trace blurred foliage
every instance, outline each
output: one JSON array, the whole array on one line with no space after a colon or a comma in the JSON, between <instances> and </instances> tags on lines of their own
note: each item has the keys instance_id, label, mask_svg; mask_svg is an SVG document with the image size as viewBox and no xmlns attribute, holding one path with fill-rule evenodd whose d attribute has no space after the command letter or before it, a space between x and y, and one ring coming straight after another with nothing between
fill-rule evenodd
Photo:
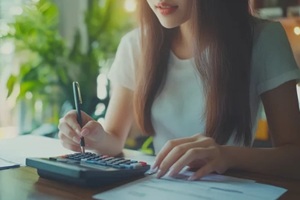
<instances>
[{"instance_id":1,"label":"blurred foliage","mask_svg":"<svg viewBox=\"0 0 300 200\"><path fill-rule=\"evenodd\" d=\"M32 102L43 101L43 108L48 107L57 108L57 111L53 111L53 115L51 119L51 123L57 124L60 116L59 112L64 104L69 101L73 106L72 81L79 81L84 102L82 109L89 114L93 116L97 105L100 103L107 105L109 100L109 95L104 99L97 98L97 78L101 69L103 68L107 60L113 58L117 48L121 36L127 31L133 27L132 17L120 5L120 0L86 0L87 4L87 10L84 15L87 36L83 37L78 28L75 34L73 45L68 48L59 31L59 10L56 4L51 0L41 0L35 3L31 2L24 5L22 14L16 17L14 22L10 24L11 28L10 33L4 37L14 39L16 47L16 57L20 62L20 68L18 73L12 73L7 81L8 97L19 87L19 91L17 97L17 101L21 101L25 99L29 91L32 95ZM109 84L105 90L109 91ZM31 108L34 113L34 104Z\"/></svg>"}]
</instances>

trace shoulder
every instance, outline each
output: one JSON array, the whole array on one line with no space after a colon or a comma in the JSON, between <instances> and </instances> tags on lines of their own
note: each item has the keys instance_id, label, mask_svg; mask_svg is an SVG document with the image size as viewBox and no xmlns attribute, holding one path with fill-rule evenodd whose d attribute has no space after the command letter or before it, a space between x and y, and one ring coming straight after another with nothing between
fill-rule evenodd
<instances>
[{"instance_id":1,"label":"shoulder","mask_svg":"<svg viewBox=\"0 0 300 200\"><path fill-rule=\"evenodd\" d=\"M122 37L118 47L117 56L120 55L128 57L128 56L132 57L136 57L137 54L139 54L141 48L140 41L140 29L136 28L127 33Z\"/></svg>"},{"instance_id":2,"label":"shoulder","mask_svg":"<svg viewBox=\"0 0 300 200\"><path fill-rule=\"evenodd\" d=\"M253 84L256 84L257 93L260 94L263 92L273 89L289 80L297 79L298 69L287 35L283 27L280 22L276 22L263 20L256 20L254 27L254 40L252 56L252 74Z\"/></svg>"},{"instance_id":3,"label":"shoulder","mask_svg":"<svg viewBox=\"0 0 300 200\"><path fill-rule=\"evenodd\" d=\"M122 86L128 88L132 90L134 90L135 86L135 71L138 65L138 60L139 56L138 55L140 52L140 36L139 38L140 33L139 29L134 29L123 36L121 40L113 62L110 69L108 76L111 81L117 83Z\"/></svg>"},{"instance_id":4,"label":"shoulder","mask_svg":"<svg viewBox=\"0 0 300 200\"><path fill-rule=\"evenodd\" d=\"M287 36L285 31L281 23L279 22L272 21L260 19L255 18L254 20L253 33L254 41L254 46L269 45L274 45L273 41L282 42L287 42Z\"/></svg>"},{"instance_id":5,"label":"shoulder","mask_svg":"<svg viewBox=\"0 0 300 200\"><path fill-rule=\"evenodd\" d=\"M136 28L132 30L127 33L122 37L121 42L126 43L128 43L132 45L139 45L140 41L140 29L138 28Z\"/></svg>"},{"instance_id":6,"label":"shoulder","mask_svg":"<svg viewBox=\"0 0 300 200\"><path fill-rule=\"evenodd\" d=\"M256 58L260 58L264 60L268 59L269 58L268 62L273 59L277 56L283 59L289 58L287 59L290 60L293 58L291 57L292 53L290 43L285 30L280 22L278 22L263 20L256 19L256 20L253 31L253 56Z\"/></svg>"},{"instance_id":7,"label":"shoulder","mask_svg":"<svg viewBox=\"0 0 300 200\"><path fill-rule=\"evenodd\" d=\"M263 19L257 18L253 18L254 29L254 33L258 34L270 31L271 30L282 29L282 26L280 22L274 21Z\"/></svg>"}]
</instances>

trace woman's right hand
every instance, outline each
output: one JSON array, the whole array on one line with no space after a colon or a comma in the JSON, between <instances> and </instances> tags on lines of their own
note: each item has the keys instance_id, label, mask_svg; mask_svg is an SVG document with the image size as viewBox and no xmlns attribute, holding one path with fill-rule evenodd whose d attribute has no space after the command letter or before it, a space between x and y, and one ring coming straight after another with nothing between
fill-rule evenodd
<instances>
[{"instance_id":1,"label":"woman's right hand","mask_svg":"<svg viewBox=\"0 0 300 200\"><path fill-rule=\"evenodd\" d=\"M80 146L80 139L83 135L85 138L85 148L91 150L95 150L97 146L98 143L99 146L99 141L101 141L101 136L103 136L104 131L102 125L84 112L82 111L81 110L82 119L82 123L83 127L81 128L77 121L77 114L75 110L71 110L73 111L68 112L64 117L60 119L58 127L59 131L58 136L61 140L63 146L66 148L70 149L70 150L79 152L81 151Z\"/></svg>"}]
</instances>

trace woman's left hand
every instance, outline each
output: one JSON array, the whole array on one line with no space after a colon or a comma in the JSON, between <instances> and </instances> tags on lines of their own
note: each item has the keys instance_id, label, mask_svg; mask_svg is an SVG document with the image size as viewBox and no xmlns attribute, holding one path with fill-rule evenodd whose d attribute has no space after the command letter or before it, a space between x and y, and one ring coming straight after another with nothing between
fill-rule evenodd
<instances>
[{"instance_id":1,"label":"woman's left hand","mask_svg":"<svg viewBox=\"0 0 300 200\"><path fill-rule=\"evenodd\" d=\"M229 168L228 161L223 150L223 146L217 144L212 138L198 134L191 137L184 138L172 140L168 141L159 153L156 158L155 165L154 163L153 168L158 168L158 172L157 177L159 178L163 176L168 172L168 175L171 176L178 174L185 166L189 166L191 168L196 169L195 173L188 180L194 180L202 177L212 172L223 173Z\"/></svg>"}]
</instances>

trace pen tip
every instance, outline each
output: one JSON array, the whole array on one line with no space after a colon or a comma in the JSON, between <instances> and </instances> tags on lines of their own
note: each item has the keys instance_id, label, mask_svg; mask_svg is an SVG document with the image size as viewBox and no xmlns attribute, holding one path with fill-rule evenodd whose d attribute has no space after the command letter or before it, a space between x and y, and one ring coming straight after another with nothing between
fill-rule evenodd
<instances>
[{"instance_id":1,"label":"pen tip","mask_svg":"<svg viewBox=\"0 0 300 200\"><path fill-rule=\"evenodd\" d=\"M81 137L80 142L80 146L84 147L85 146L85 142L84 137Z\"/></svg>"}]
</instances>

